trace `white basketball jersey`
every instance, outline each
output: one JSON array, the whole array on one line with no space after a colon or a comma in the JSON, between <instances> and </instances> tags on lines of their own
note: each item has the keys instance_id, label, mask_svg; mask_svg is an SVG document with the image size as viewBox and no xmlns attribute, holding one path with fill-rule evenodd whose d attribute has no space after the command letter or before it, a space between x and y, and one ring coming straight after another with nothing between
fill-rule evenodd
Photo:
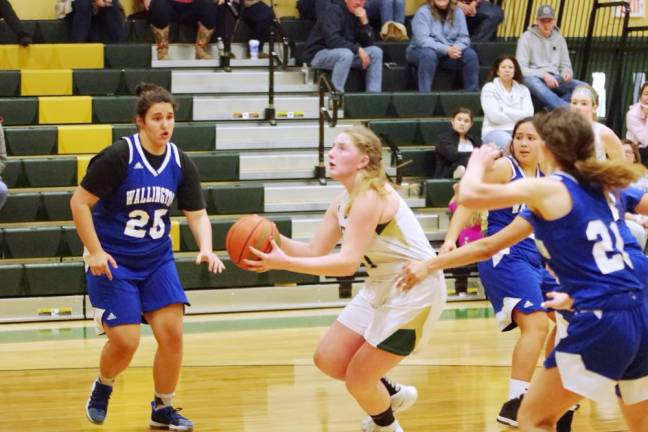
<instances>
[{"instance_id":1,"label":"white basketball jersey","mask_svg":"<svg viewBox=\"0 0 648 432\"><path fill-rule=\"evenodd\" d=\"M403 264L410 260L424 260L436 255L415 215L404 200L399 196L400 205L394 217L387 223L378 225L372 242L364 257L364 263L369 276L382 279L396 275ZM345 230L347 222L346 217L342 214L349 194L345 194L338 210L338 219L340 227Z\"/></svg>"}]
</instances>

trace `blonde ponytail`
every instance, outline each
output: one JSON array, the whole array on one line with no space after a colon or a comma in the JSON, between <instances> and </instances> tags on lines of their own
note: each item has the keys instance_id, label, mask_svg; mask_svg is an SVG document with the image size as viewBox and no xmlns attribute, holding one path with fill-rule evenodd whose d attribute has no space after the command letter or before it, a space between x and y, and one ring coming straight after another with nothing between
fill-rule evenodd
<instances>
[{"instance_id":1,"label":"blonde ponytail","mask_svg":"<svg viewBox=\"0 0 648 432\"><path fill-rule=\"evenodd\" d=\"M389 181L386 175L382 158L382 146L379 138L369 129L363 126L355 126L342 132L350 137L352 142L361 153L367 156L369 160L366 167L359 171L356 176L354 185L351 193L343 209L343 214L346 215L350 212L354 199L359 196L372 189L376 191L380 196L385 196L387 193L385 186Z\"/></svg>"}]
</instances>

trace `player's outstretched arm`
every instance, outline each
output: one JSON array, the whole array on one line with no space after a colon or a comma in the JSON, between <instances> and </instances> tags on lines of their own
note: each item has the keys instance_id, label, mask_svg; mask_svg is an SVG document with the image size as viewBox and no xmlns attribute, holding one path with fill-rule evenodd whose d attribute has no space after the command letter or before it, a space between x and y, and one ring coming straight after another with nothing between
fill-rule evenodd
<instances>
[{"instance_id":1,"label":"player's outstretched arm","mask_svg":"<svg viewBox=\"0 0 648 432\"><path fill-rule=\"evenodd\" d=\"M516 217L508 226L493 235L465 245L445 254L433 257L424 261L412 261L406 265L396 277L396 285L403 290L408 290L426 278L429 274L442 269L464 266L488 259L500 251L517 243L529 236L533 231L531 224L522 217Z\"/></svg>"},{"instance_id":2,"label":"player's outstretched arm","mask_svg":"<svg viewBox=\"0 0 648 432\"><path fill-rule=\"evenodd\" d=\"M356 198L347 219L347 227L344 234L341 247L339 252L316 256L289 256L273 242L273 250L267 254L253 248L249 248L260 260L244 260L245 264L255 271L260 272L276 269L315 275L342 276L352 275L357 269L366 251L373 240L376 227L384 204L381 199L375 191L371 190ZM329 243L331 248L336 243ZM332 216L327 212L328 218Z\"/></svg>"},{"instance_id":3,"label":"player's outstretched arm","mask_svg":"<svg viewBox=\"0 0 648 432\"><path fill-rule=\"evenodd\" d=\"M199 252L196 258L196 265L203 262L207 263L209 271L215 273L220 273L226 268L222 262L213 251L211 223L205 209L194 211L184 211L190 229L199 247Z\"/></svg>"},{"instance_id":4,"label":"player's outstretched arm","mask_svg":"<svg viewBox=\"0 0 648 432\"><path fill-rule=\"evenodd\" d=\"M485 183L484 178L485 172L491 167L499 154L499 150L489 145L485 145L473 151L465 174L460 184L457 197L458 204L477 210L489 210L510 207L516 204L526 204L531 211L546 220L554 220L564 216L571 211L572 205L571 198L567 189L561 181L549 177L539 178L527 178L501 185Z\"/></svg>"},{"instance_id":5,"label":"player's outstretched arm","mask_svg":"<svg viewBox=\"0 0 648 432\"><path fill-rule=\"evenodd\" d=\"M335 200L328 208L321 223L313 237L309 242L298 241L281 235L281 247L285 254L294 257L313 257L325 255L333 249L341 237L341 232L337 218L337 214L338 200Z\"/></svg>"},{"instance_id":6,"label":"player's outstretched arm","mask_svg":"<svg viewBox=\"0 0 648 432\"><path fill-rule=\"evenodd\" d=\"M109 264L116 268L117 264L114 258L103 250L95 229L92 217L91 208L95 205L99 198L86 190L82 186L78 186L73 195L70 201L70 206L74 223L78 234L89 254L85 259L88 266L92 274L96 276L105 275L112 281L112 275Z\"/></svg>"}]
</instances>

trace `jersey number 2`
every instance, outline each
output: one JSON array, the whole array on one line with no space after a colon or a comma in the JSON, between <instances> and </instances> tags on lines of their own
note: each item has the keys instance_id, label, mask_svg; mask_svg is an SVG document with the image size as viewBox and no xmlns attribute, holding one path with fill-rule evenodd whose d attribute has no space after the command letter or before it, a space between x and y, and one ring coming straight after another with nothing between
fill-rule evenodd
<instances>
[{"instance_id":1,"label":"jersey number 2","mask_svg":"<svg viewBox=\"0 0 648 432\"><path fill-rule=\"evenodd\" d=\"M593 220L588 223L586 234L589 241L596 241L592 250L594 259L599 269L603 274L607 274L621 270L625 267L625 264L632 268L632 264L627 253L624 250L624 243L615 222L611 222L609 226L609 230L601 220ZM615 238L615 242L614 247L612 241L611 232Z\"/></svg>"},{"instance_id":2,"label":"jersey number 2","mask_svg":"<svg viewBox=\"0 0 648 432\"><path fill-rule=\"evenodd\" d=\"M129 219L124 230L125 235L136 238L145 238L147 231L145 227L148 225L150 217L146 211L140 210L134 210L129 213ZM153 222L151 228L147 230L152 239L159 239L164 235L165 229L163 218L169 210L167 209L158 209L154 211Z\"/></svg>"}]
</instances>

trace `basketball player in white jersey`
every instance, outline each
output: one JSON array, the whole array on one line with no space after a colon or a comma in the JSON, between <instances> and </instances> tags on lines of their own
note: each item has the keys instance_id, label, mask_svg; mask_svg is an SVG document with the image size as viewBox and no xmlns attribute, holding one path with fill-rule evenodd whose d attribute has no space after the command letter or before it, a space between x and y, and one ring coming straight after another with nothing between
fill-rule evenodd
<instances>
[{"instance_id":1,"label":"basketball player in white jersey","mask_svg":"<svg viewBox=\"0 0 648 432\"><path fill-rule=\"evenodd\" d=\"M362 431L402 432L402 428L394 417L394 412L412 404L417 394L389 396L395 391L383 377L425 341L430 326L441 314L447 295L444 277L441 272L432 273L406 293L396 287L394 279L401 267L411 259L436 256L413 212L389 183L384 172L380 140L368 128L357 126L337 136L328 156L330 176L344 185L345 191L330 204L323 221L309 244L282 237L281 250L275 243L270 254L252 249L260 261L247 260L246 264L258 271L278 269L317 275L346 276L354 274L360 264L364 265L369 276L364 287L346 307L319 344L314 357L317 367L331 377L345 381L348 390L369 416L363 423ZM331 251L341 239L340 251Z\"/></svg>"}]
</instances>

